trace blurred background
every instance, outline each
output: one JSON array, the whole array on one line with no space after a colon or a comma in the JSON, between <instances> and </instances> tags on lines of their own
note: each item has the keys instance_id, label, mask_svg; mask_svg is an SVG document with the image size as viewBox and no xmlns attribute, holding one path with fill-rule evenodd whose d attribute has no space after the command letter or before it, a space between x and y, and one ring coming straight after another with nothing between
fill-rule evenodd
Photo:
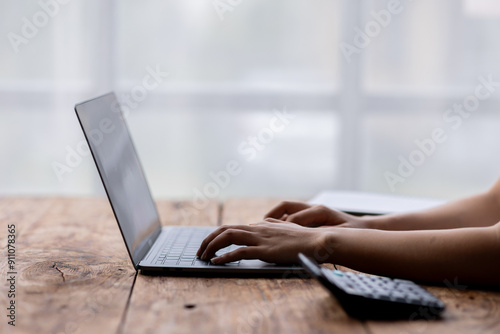
<instances>
[{"instance_id":1,"label":"blurred background","mask_svg":"<svg viewBox=\"0 0 500 334\"><path fill-rule=\"evenodd\" d=\"M484 100L472 99L481 80L500 82L500 4L491 0L358 1L354 0L121 0L51 0L29 1L0 0L0 195L103 195L103 191L92 159L82 147L83 136L73 109L75 103L112 91L119 97L155 198L191 198L213 180L212 174L224 170L229 161L236 160L243 170L218 190L221 197L260 197L309 198L325 188L449 198L456 198L488 189L500 174L500 86L483 86L482 93L492 91ZM414 153L420 148L415 142L429 139L437 127L447 140L428 146L428 153ZM448 112L466 100L473 111L461 114ZM408 161L414 168L400 174L402 160ZM277 123L277 114L289 117ZM274 131L272 124L279 124L280 131Z\"/></svg>"}]
</instances>

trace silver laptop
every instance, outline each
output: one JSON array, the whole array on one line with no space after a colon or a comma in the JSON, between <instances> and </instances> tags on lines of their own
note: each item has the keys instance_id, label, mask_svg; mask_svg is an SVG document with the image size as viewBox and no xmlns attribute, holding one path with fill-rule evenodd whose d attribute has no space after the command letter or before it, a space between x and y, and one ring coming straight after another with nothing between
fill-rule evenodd
<instances>
[{"instance_id":1,"label":"silver laptop","mask_svg":"<svg viewBox=\"0 0 500 334\"><path fill-rule=\"evenodd\" d=\"M264 274L282 274L285 278L288 274L303 273L300 266L282 266L257 260L243 260L223 265L214 265L196 258L195 254L202 241L215 227L162 226L143 171L118 102L113 92L76 105L75 110L89 146L130 256L136 270L167 272L215 273ZM239 246L232 245L218 251L216 255L233 250Z\"/></svg>"}]
</instances>

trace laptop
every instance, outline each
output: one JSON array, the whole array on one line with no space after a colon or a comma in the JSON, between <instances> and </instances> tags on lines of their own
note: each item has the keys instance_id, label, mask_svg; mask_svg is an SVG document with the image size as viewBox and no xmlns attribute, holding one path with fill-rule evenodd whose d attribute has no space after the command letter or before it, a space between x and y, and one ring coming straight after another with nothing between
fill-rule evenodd
<instances>
[{"instance_id":1,"label":"laptop","mask_svg":"<svg viewBox=\"0 0 500 334\"><path fill-rule=\"evenodd\" d=\"M291 274L304 273L301 266L283 266L256 260L243 260L221 265L215 265L197 258L195 254L204 238L217 227L175 226L161 226L159 216L122 112L115 94L109 93L102 96L77 104L75 110L99 173L132 262L136 270L143 272L182 273L237 274L282 274L283 278ZM216 255L231 251L241 246L232 245L218 251Z\"/></svg>"}]
</instances>

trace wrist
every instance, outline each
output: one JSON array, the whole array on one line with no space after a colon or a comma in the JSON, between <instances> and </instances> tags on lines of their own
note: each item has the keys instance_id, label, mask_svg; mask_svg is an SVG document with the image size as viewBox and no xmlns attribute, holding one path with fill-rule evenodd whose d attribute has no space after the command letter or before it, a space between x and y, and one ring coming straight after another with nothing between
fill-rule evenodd
<instances>
[{"instance_id":1,"label":"wrist","mask_svg":"<svg viewBox=\"0 0 500 334\"><path fill-rule=\"evenodd\" d=\"M333 263L333 259L335 258L335 254L337 247L338 233L337 229L331 229L325 228L326 231L322 231L319 235L318 240L313 250L311 255L318 263L322 263L326 262Z\"/></svg>"},{"instance_id":2,"label":"wrist","mask_svg":"<svg viewBox=\"0 0 500 334\"><path fill-rule=\"evenodd\" d=\"M368 215L360 217L359 216L361 223L362 227L368 229L382 229L380 230L386 229L388 218L386 215Z\"/></svg>"}]
</instances>

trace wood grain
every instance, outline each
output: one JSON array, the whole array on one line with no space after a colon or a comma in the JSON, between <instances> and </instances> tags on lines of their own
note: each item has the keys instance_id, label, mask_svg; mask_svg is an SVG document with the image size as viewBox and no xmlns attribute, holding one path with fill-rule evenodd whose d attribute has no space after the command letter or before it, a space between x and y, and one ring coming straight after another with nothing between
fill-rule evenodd
<instances>
[{"instance_id":1,"label":"wood grain","mask_svg":"<svg viewBox=\"0 0 500 334\"><path fill-rule=\"evenodd\" d=\"M30 228L53 204L57 202L57 198L0 198L0 220L1 224L0 239L0 249L6 248L7 226L12 224L16 224L16 237L22 237L25 232L30 229Z\"/></svg>"},{"instance_id":2,"label":"wood grain","mask_svg":"<svg viewBox=\"0 0 500 334\"><path fill-rule=\"evenodd\" d=\"M268 199L264 198L258 199L238 198L236 199L229 199L225 202L221 211L222 215L222 224L245 224L256 223L262 220L267 212L282 201L279 199Z\"/></svg>"},{"instance_id":3,"label":"wood grain","mask_svg":"<svg viewBox=\"0 0 500 334\"><path fill-rule=\"evenodd\" d=\"M120 331L124 333L194 333L201 330L207 333L215 321L212 312L212 305L217 304L224 294L224 290L214 280L191 277L177 277L138 275L131 297L129 306L124 323ZM157 204L163 225L217 226L219 210L219 205L216 201L209 202L205 207L197 208L188 202L174 202L162 201Z\"/></svg>"},{"instance_id":4,"label":"wood grain","mask_svg":"<svg viewBox=\"0 0 500 334\"><path fill-rule=\"evenodd\" d=\"M18 198L0 198L0 246L2 259L0 261L0 278L3 284L0 285L0 304L3 310L4 305L6 306L9 301L7 295L9 289L6 281L7 263L7 244L8 226L15 225L15 236L18 241L30 228L32 224L40 218L57 199L27 198L20 199ZM0 333L12 332L14 330L5 320L0 323ZM4 318L3 311L2 318Z\"/></svg>"},{"instance_id":5,"label":"wood grain","mask_svg":"<svg viewBox=\"0 0 500 334\"><path fill-rule=\"evenodd\" d=\"M16 290L17 314L16 327L4 327L5 321L2 321L2 328L8 333L113 333L118 329L132 286L135 274L107 199L64 199L60 198L52 201L36 203L31 199L15 199L17 204L26 208L17 215L20 228L17 238L16 267L18 273ZM4 278L7 270L2 260L0 277ZM39 212L34 208L37 203L40 207Z\"/></svg>"},{"instance_id":6,"label":"wood grain","mask_svg":"<svg viewBox=\"0 0 500 334\"><path fill-rule=\"evenodd\" d=\"M473 289L462 285L459 280L427 288L446 303L447 309L440 320L361 321L348 317L336 300L315 281L310 279L284 279L174 277L137 275L131 264L107 199L29 198L2 198L0 202L0 239L3 258L0 262L0 308L6 306L6 225L16 223L16 267L18 274L16 299L18 303L16 327L8 326L3 314L0 326L0 333L257 333L429 333L500 333L500 292ZM257 221L279 201L263 199L230 199L222 206L213 201L201 209L194 208L192 203L162 201L157 204L164 225L190 225L245 224Z\"/></svg>"},{"instance_id":7,"label":"wood grain","mask_svg":"<svg viewBox=\"0 0 500 334\"><path fill-rule=\"evenodd\" d=\"M421 315L425 318L417 320L411 319L406 319L398 321L368 321L367 325L371 333L389 334L393 333L397 334L404 333L454 333L460 334L471 333L500 333L500 292L475 290L463 285L458 281L452 282L446 282L442 286L425 286L427 290L439 297L446 305L446 309L442 315L441 319L435 320L431 319L424 313Z\"/></svg>"}]
</instances>

